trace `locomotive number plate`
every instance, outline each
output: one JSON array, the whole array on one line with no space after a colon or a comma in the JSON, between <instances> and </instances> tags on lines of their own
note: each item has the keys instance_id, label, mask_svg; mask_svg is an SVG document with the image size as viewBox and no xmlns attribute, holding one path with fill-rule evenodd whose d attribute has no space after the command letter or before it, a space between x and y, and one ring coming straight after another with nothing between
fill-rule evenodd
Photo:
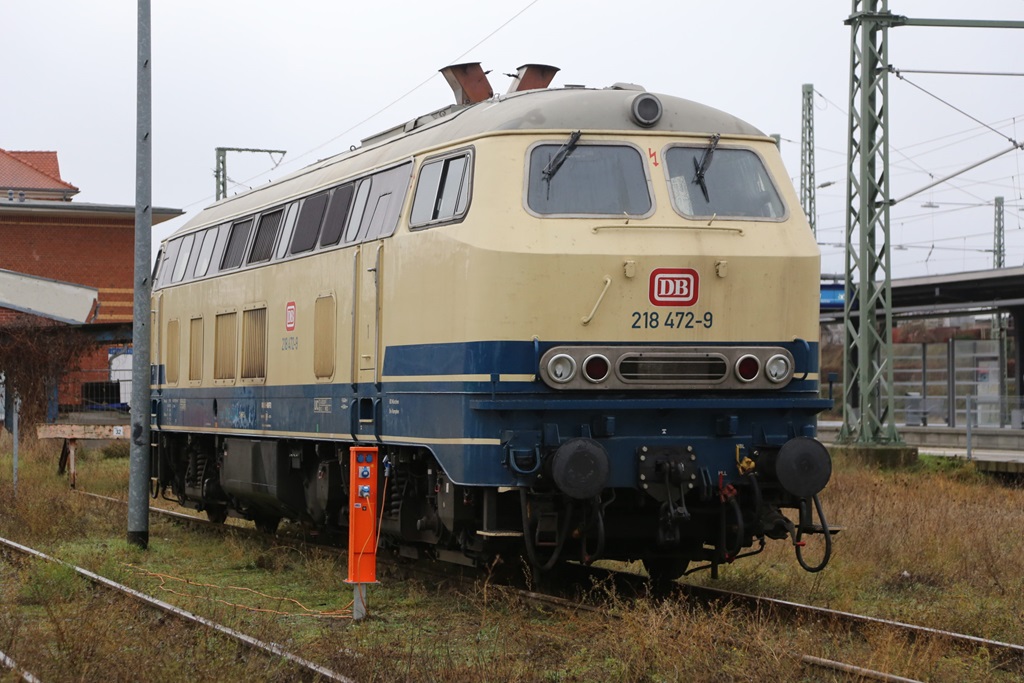
<instances>
[{"instance_id":1,"label":"locomotive number plate","mask_svg":"<svg viewBox=\"0 0 1024 683\"><path fill-rule=\"evenodd\" d=\"M653 329L664 328L685 330L692 329L709 329L713 327L714 316L711 310L703 313L688 311L633 311L631 329Z\"/></svg>"}]
</instances>

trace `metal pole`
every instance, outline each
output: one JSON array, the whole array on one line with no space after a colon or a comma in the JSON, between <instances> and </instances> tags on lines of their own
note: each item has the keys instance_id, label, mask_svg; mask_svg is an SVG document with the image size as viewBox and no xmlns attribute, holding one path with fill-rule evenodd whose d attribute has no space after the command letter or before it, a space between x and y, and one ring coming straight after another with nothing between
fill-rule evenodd
<instances>
[{"instance_id":1,"label":"metal pole","mask_svg":"<svg viewBox=\"0 0 1024 683\"><path fill-rule=\"evenodd\" d=\"M15 394L11 399L13 401L12 418L13 458L13 495L16 499L17 493L19 454L19 423L20 401L19 397Z\"/></svg>"},{"instance_id":2,"label":"metal pole","mask_svg":"<svg viewBox=\"0 0 1024 683\"><path fill-rule=\"evenodd\" d=\"M954 339L949 339L947 343L947 425L951 428L955 427L957 414L956 403L957 399L956 394L956 351Z\"/></svg>"},{"instance_id":3,"label":"metal pole","mask_svg":"<svg viewBox=\"0 0 1024 683\"><path fill-rule=\"evenodd\" d=\"M149 534L150 428L151 415L150 398L150 295L152 210L151 205L152 148L151 139L151 23L150 0L138 0L137 130L136 203L135 228L132 379L129 500L127 541L145 550L148 546Z\"/></svg>"},{"instance_id":4,"label":"metal pole","mask_svg":"<svg viewBox=\"0 0 1024 683\"><path fill-rule=\"evenodd\" d=\"M354 587L352 615L354 621L359 621L363 619L367 616L366 596L367 583L356 583Z\"/></svg>"},{"instance_id":5,"label":"metal pole","mask_svg":"<svg viewBox=\"0 0 1024 683\"><path fill-rule=\"evenodd\" d=\"M972 459L972 425L973 421L972 416L972 397L969 393L966 397L966 404L965 404L967 416L966 417L966 453L968 461Z\"/></svg>"}]
</instances>

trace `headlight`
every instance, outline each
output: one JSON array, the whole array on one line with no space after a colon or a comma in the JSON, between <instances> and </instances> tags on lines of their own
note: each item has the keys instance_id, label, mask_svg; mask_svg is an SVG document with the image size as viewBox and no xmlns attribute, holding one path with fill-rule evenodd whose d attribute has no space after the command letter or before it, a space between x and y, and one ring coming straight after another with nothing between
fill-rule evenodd
<instances>
[{"instance_id":1,"label":"headlight","mask_svg":"<svg viewBox=\"0 0 1024 683\"><path fill-rule=\"evenodd\" d=\"M549 378L558 383L566 383L570 381L575 377L577 369L577 364L573 357L566 354L559 354L552 357L547 364L547 371Z\"/></svg>"},{"instance_id":2,"label":"headlight","mask_svg":"<svg viewBox=\"0 0 1024 683\"><path fill-rule=\"evenodd\" d=\"M630 108L632 117L637 124L644 127L650 127L655 125L661 118L663 111L662 105L660 101L655 95L648 93L642 93L632 99Z\"/></svg>"},{"instance_id":3,"label":"headlight","mask_svg":"<svg viewBox=\"0 0 1024 683\"><path fill-rule=\"evenodd\" d=\"M781 355L775 355L768 360L765 366L766 377L773 383L778 383L788 379L792 371L791 361L785 356Z\"/></svg>"}]
</instances>

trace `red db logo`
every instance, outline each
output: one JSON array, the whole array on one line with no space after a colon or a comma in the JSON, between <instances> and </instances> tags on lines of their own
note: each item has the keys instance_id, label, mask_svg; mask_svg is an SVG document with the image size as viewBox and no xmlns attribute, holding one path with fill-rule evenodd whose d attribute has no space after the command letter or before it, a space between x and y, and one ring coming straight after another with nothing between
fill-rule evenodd
<instances>
[{"instance_id":1,"label":"red db logo","mask_svg":"<svg viewBox=\"0 0 1024 683\"><path fill-rule=\"evenodd\" d=\"M296 306L295 302L288 302L286 305L286 331L292 331L295 329L296 321Z\"/></svg>"},{"instance_id":2,"label":"red db logo","mask_svg":"<svg viewBox=\"0 0 1024 683\"><path fill-rule=\"evenodd\" d=\"M657 306L692 306L698 301L699 277L695 270L688 268L657 268L652 271L650 278L650 285L649 296L651 303Z\"/></svg>"}]
</instances>

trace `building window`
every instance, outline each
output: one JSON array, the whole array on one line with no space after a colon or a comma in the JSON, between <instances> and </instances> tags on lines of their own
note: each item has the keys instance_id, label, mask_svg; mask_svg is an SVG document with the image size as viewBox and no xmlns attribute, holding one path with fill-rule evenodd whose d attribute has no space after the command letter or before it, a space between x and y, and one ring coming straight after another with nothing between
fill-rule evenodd
<instances>
[{"instance_id":1,"label":"building window","mask_svg":"<svg viewBox=\"0 0 1024 683\"><path fill-rule=\"evenodd\" d=\"M266 379L267 343L266 316L267 309L263 307L243 311L242 326L242 354L241 379Z\"/></svg>"},{"instance_id":2,"label":"building window","mask_svg":"<svg viewBox=\"0 0 1024 683\"><path fill-rule=\"evenodd\" d=\"M464 215L468 205L470 192L470 156L468 152L460 155L426 162L421 167L410 220L410 225L414 227L434 223L447 222L460 218Z\"/></svg>"},{"instance_id":3,"label":"building window","mask_svg":"<svg viewBox=\"0 0 1024 683\"><path fill-rule=\"evenodd\" d=\"M203 330L204 332L203 317L190 319L190 344L189 367L189 381L202 381L203 347Z\"/></svg>"},{"instance_id":4,"label":"building window","mask_svg":"<svg viewBox=\"0 0 1024 683\"><path fill-rule=\"evenodd\" d=\"M169 321L167 327L166 352L166 364L165 368L167 384L175 385L178 383L180 359L180 338L179 321L175 319Z\"/></svg>"},{"instance_id":5,"label":"building window","mask_svg":"<svg viewBox=\"0 0 1024 683\"><path fill-rule=\"evenodd\" d=\"M313 341L314 373L317 379L329 379L333 376L335 368L336 342L336 303L333 295L326 295L316 299L314 313L314 337Z\"/></svg>"},{"instance_id":6,"label":"building window","mask_svg":"<svg viewBox=\"0 0 1024 683\"><path fill-rule=\"evenodd\" d=\"M235 379L237 325L235 312L217 314L215 321L215 343L214 380L231 380Z\"/></svg>"}]
</instances>

